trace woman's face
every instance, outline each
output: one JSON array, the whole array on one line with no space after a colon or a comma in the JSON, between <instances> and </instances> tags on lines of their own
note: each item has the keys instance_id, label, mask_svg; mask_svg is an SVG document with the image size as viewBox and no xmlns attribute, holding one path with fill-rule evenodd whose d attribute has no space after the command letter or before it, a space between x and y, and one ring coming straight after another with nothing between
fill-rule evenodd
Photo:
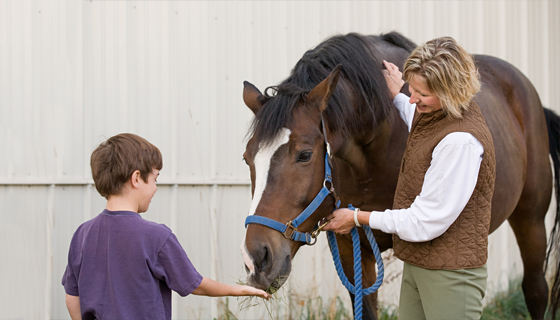
<instances>
[{"instance_id":1,"label":"woman's face","mask_svg":"<svg viewBox=\"0 0 560 320\"><path fill-rule=\"evenodd\" d=\"M409 90L411 94L409 102L412 104L416 104L416 108L419 113L430 113L442 109L441 105L440 100L436 95L431 93L428 89L423 80L420 76L415 75L410 79L409 84Z\"/></svg>"}]
</instances>

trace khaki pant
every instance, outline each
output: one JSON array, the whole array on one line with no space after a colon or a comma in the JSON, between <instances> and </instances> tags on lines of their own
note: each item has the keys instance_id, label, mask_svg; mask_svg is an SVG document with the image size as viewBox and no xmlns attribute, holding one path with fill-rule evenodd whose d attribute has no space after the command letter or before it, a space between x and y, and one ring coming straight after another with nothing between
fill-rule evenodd
<instances>
[{"instance_id":1,"label":"khaki pant","mask_svg":"<svg viewBox=\"0 0 560 320\"><path fill-rule=\"evenodd\" d=\"M424 319L433 320L480 319L483 309L482 300L485 295L487 280L487 270L486 265L479 268L451 270L431 270L414 266L405 262L403 271L399 307L399 320L420 320Z\"/></svg>"}]
</instances>

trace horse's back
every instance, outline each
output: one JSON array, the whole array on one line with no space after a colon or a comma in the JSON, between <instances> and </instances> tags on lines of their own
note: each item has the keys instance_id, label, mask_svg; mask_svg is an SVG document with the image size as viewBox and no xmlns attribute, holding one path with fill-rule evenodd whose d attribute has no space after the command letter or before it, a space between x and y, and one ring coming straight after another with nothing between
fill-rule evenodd
<instances>
[{"instance_id":1,"label":"horse's back","mask_svg":"<svg viewBox=\"0 0 560 320\"><path fill-rule=\"evenodd\" d=\"M548 141L548 134L542 106L536 90L527 78L519 70L509 63L497 58L483 55L475 55L475 61L480 75L482 87L481 91L475 98L480 107L493 138L496 154L496 184L494 193L491 231L495 230L499 225L513 213L518 212L526 218L533 219L541 218L541 214L525 215L525 211L544 211L538 209L545 206L544 213L548 207L550 199L551 175L549 160Z\"/></svg>"}]
</instances>

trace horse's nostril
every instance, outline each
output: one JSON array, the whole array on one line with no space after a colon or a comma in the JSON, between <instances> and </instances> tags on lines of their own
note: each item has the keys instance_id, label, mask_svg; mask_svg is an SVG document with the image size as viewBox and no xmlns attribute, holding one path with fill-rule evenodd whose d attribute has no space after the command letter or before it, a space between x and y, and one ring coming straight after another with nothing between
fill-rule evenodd
<instances>
[{"instance_id":1,"label":"horse's nostril","mask_svg":"<svg viewBox=\"0 0 560 320\"><path fill-rule=\"evenodd\" d=\"M254 258L253 262L255 267L254 273L255 272L266 272L268 267L271 263L270 258L271 260L271 254L270 249L268 246L264 245L265 246L260 247L256 253L255 251L253 256Z\"/></svg>"},{"instance_id":2,"label":"horse's nostril","mask_svg":"<svg viewBox=\"0 0 560 320\"><path fill-rule=\"evenodd\" d=\"M269 258L269 251L268 247L265 246L264 249L264 253L263 258L261 262L261 271L264 271L267 266Z\"/></svg>"}]
</instances>

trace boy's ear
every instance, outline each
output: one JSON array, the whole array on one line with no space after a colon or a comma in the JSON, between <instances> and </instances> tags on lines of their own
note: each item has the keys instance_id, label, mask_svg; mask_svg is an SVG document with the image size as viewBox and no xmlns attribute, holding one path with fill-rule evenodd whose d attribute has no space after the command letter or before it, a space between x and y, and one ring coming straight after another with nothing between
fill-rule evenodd
<instances>
[{"instance_id":1,"label":"boy's ear","mask_svg":"<svg viewBox=\"0 0 560 320\"><path fill-rule=\"evenodd\" d=\"M130 179L133 187L137 188L139 185L139 181L141 178L140 172L139 170L135 170L132 174Z\"/></svg>"}]
</instances>

